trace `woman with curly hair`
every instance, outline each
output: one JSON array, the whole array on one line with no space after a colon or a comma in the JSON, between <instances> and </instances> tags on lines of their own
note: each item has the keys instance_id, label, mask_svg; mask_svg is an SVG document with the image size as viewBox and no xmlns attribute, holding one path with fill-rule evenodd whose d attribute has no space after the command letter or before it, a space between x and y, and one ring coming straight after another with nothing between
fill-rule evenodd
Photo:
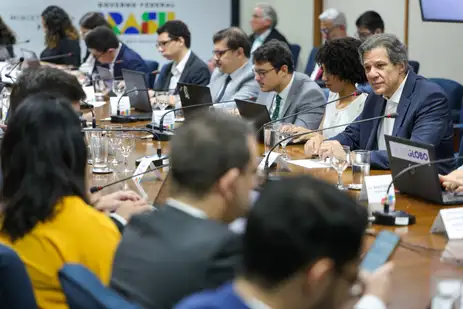
<instances>
[{"instance_id":1,"label":"woman with curly hair","mask_svg":"<svg viewBox=\"0 0 463 309\"><path fill-rule=\"evenodd\" d=\"M348 96L345 98L331 104L326 105L325 114L320 126L320 129L354 121L363 109L367 94L363 93L358 96L349 96L356 90L356 84L363 84L367 82L365 72L358 53L361 41L350 37L342 38L328 41L321 47L316 56L316 61L323 70L323 80L326 86L330 91L328 101L334 100ZM309 139L317 135L318 138L325 139L334 136L343 131L346 127L339 127L339 128L324 130L322 136L320 133L306 134L293 142L297 142ZM291 129L295 133L307 131L309 133L310 131L304 128L296 127Z\"/></svg>"},{"instance_id":2,"label":"woman with curly hair","mask_svg":"<svg viewBox=\"0 0 463 309\"><path fill-rule=\"evenodd\" d=\"M80 67L81 52L79 40L79 35L77 29L73 26L69 15L60 7L52 5L47 7L42 13L42 24L45 34L45 41L46 49L41 53L40 58L69 54L69 56L60 57L47 60L45 61L59 65L70 65L76 67Z\"/></svg>"},{"instance_id":3,"label":"woman with curly hair","mask_svg":"<svg viewBox=\"0 0 463 309\"><path fill-rule=\"evenodd\" d=\"M4 60L7 58L13 58L14 56L13 46L16 42L16 38L15 35L11 29L6 25L1 17L0 18L0 46L5 48L6 52L1 54L0 57Z\"/></svg>"}]
</instances>

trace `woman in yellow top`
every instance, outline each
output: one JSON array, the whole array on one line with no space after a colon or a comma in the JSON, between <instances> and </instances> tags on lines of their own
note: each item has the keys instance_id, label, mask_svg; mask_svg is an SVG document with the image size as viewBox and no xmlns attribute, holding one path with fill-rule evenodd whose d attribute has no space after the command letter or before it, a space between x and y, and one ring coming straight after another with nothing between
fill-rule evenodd
<instances>
[{"instance_id":1,"label":"woman in yellow top","mask_svg":"<svg viewBox=\"0 0 463 309\"><path fill-rule=\"evenodd\" d=\"M32 283L39 308L68 308L65 297L60 286L57 273L65 263L78 263L87 267L106 285L109 281L114 253L120 239L120 234L108 217L89 206L86 191L86 178L87 148L84 141L78 116L72 108L71 102L66 99L47 94L37 94L26 99L11 116L0 150L3 175L2 203L0 221L0 243L5 244L16 251L25 264Z\"/></svg>"}]
</instances>

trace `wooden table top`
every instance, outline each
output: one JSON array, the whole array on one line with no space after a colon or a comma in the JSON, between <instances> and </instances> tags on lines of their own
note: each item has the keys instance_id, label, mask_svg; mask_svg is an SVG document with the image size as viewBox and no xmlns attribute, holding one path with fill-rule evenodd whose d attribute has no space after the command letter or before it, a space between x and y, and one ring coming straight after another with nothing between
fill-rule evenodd
<instances>
[{"instance_id":1,"label":"wooden table top","mask_svg":"<svg viewBox=\"0 0 463 309\"><path fill-rule=\"evenodd\" d=\"M430 229L437 214L442 207L419 199L402 194L396 194L396 209L405 211L416 216L416 224L406 227L388 227L373 225L372 229L376 232L385 229L392 231L401 235L403 243L414 245L412 249L399 247L392 259L396 265L393 275L393 291L388 308L401 308L412 309L425 308L429 305L432 286L431 282L435 277L452 275L457 276L463 275L462 268L448 264L440 263L440 257L448 241L445 235L430 234ZM308 169L290 164L290 172L284 175L308 174L334 184L337 180L337 173L332 169ZM143 156L155 154L157 142L149 140L136 139L136 147L129 159L129 165L133 170L135 159ZM160 179L159 180L142 181L142 186L148 196L149 201L154 201L163 183ZM90 185L100 185L108 183L117 179L116 173L105 175L93 175L90 166L88 172ZM292 160L304 158L302 145L288 145L287 150ZM348 168L343 175L343 181L346 185L352 181L352 171ZM102 194L121 189L121 185L102 190ZM145 123L137 123L124 125L124 127L144 127ZM372 170L370 175L378 175L390 173L389 171L376 171ZM168 153L168 143L162 142L163 153ZM366 237L366 249L372 242L374 237ZM102 111L96 111L98 120L103 114L107 114L107 110ZM128 186L135 191L138 191L130 181ZM110 125L110 122L99 122L100 125ZM259 144L259 153L263 153L263 147ZM168 169L164 168L162 172L165 176ZM351 192L355 197L359 192Z\"/></svg>"}]
</instances>

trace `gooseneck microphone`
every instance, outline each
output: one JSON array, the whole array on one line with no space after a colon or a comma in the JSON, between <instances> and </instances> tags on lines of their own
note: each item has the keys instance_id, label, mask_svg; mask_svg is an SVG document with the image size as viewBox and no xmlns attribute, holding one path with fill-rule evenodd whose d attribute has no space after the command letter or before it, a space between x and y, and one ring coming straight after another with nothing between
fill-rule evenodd
<instances>
[{"instance_id":1,"label":"gooseneck microphone","mask_svg":"<svg viewBox=\"0 0 463 309\"><path fill-rule=\"evenodd\" d=\"M120 102L124 96L133 92L142 91L148 91L151 89L147 88L132 88L134 89L127 90L120 96L117 102L116 109L116 115L119 116L120 116Z\"/></svg>"},{"instance_id":2,"label":"gooseneck microphone","mask_svg":"<svg viewBox=\"0 0 463 309\"><path fill-rule=\"evenodd\" d=\"M363 119L343 124L341 124L325 128L314 130L311 132L319 132L324 130L336 128L351 125L351 124L355 124L367 122L379 119L388 118L396 118L398 115L398 113L391 113L385 115ZM264 170L266 174L266 179L268 179L269 170L269 166L268 166L270 154L277 147L283 142L294 138L297 137L307 134L307 132L302 132L287 137L279 141L269 150L268 154L265 159Z\"/></svg>"},{"instance_id":3,"label":"gooseneck microphone","mask_svg":"<svg viewBox=\"0 0 463 309\"><path fill-rule=\"evenodd\" d=\"M83 106L84 105L90 109L92 116L92 128L96 129L96 119L94 110L94 106L88 103L83 100L80 100L80 102Z\"/></svg>"},{"instance_id":4,"label":"gooseneck microphone","mask_svg":"<svg viewBox=\"0 0 463 309\"><path fill-rule=\"evenodd\" d=\"M18 61L16 63L10 70L9 72L5 74L5 78L6 77L12 80L13 84L15 82L14 78L11 75L11 74L20 64L24 62L25 58L24 57L20 57Z\"/></svg>"},{"instance_id":5,"label":"gooseneck microphone","mask_svg":"<svg viewBox=\"0 0 463 309\"><path fill-rule=\"evenodd\" d=\"M330 104L348 98L352 96L358 96L363 93L361 92L363 91L357 90L352 93L348 95L326 102L322 104L305 109L302 110L293 114L270 121L261 126L256 132L257 135L265 126L266 126L270 124L279 122L293 117L298 115L307 113L313 110ZM307 131L306 134L308 133Z\"/></svg>"},{"instance_id":6,"label":"gooseneck microphone","mask_svg":"<svg viewBox=\"0 0 463 309\"><path fill-rule=\"evenodd\" d=\"M161 165L151 169L149 169L141 173L129 176L103 186L94 186L90 188L90 192L93 193L103 190L103 189L114 185L131 179L138 176L143 175L147 173L155 171L162 168L167 167L170 165L168 164L164 164L162 165Z\"/></svg>"},{"instance_id":7,"label":"gooseneck microphone","mask_svg":"<svg viewBox=\"0 0 463 309\"><path fill-rule=\"evenodd\" d=\"M71 52L69 53L61 54L52 56L44 57L40 58L40 61L54 60L55 59L66 58L71 56L74 54Z\"/></svg>"}]
</instances>

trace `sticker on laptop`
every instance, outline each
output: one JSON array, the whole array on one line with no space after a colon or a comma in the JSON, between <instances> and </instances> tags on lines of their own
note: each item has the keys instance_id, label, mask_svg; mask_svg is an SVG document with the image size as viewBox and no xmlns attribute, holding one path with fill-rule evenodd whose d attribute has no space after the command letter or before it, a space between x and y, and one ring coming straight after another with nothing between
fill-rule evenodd
<instances>
[{"instance_id":1,"label":"sticker on laptop","mask_svg":"<svg viewBox=\"0 0 463 309\"><path fill-rule=\"evenodd\" d=\"M390 148L391 156L397 158L417 163L429 163L430 161L429 157L429 153L427 149L412 146L396 142L390 141Z\"/></svg>"}]
</instances>

